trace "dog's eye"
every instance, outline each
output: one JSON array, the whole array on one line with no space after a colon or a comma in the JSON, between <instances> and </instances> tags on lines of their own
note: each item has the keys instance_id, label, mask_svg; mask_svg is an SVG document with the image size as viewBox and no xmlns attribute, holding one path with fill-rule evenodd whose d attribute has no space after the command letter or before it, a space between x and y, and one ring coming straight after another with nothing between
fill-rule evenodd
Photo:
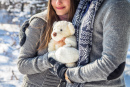
<instances>
[{"instance_id":1,"label":"dog's eye","mask_svg":"<svg viewBox=\"0 0 130 87\"><path fill-rule=\"evenodd\" d=\"M61 28L60 31L63 31Z\"/></svg>"}]
</instances>

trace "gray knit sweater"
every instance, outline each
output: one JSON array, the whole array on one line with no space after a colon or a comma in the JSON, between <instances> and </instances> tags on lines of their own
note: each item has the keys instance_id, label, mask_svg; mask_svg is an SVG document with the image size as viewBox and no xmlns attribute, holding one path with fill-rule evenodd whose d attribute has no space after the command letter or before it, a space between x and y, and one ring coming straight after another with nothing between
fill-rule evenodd
<instances>
[{"instance_id":1,"label":"gray knit sweater","mask_svg":"<svg viewBox=\"0 0 130 87\"><path fill-rule=\"evenodd\" d=\"M67 71L67 74L69 78L73 83L71 84L67 83L67 87L77 87L76 83L83 83L79 86L82 87L125 87L124 78L122 73L124 69L125 65L126 56L128 48L130 33L130 1L128 0L104 0L104 1L101 7L96 15L94 24L93 39L92 49L91 53L90 60L91 63L86 65L82 67L69 68ZM45 17L46 17L44 13L42 13L38 15L33 17L31 23L29 27L26 31L26 39L27 37L25 44L21 47L20 52L18 63L18 67L20 72L24 74L25 74L23 85L23 87L56 87L59 83L59 79L54 75L50 73L48 69L51 68L50 64L48 63L47 56L47 49L43 49L42 51L38 51L36 50L38 47L40 43L38 43L39 39L44 31ZM39 56L36 56L36 52L37 54ZM39 17L40 18L35 18L35 17ZM82 23L81 26L82 28Z\"/></svg>"},{"instance_id":2,"label":"gray knit sweater","mask_svg":"<svg viewBox=\"0 0 130 87\"><path fill-rule=\"evenodd\" d=\"M23 84L22 87L57 87L60 82L59 78L51 73L50 74L49 68L51 68L51 67L48 61L48 55L47 48L39 51L37 51L37 49L40 43L39 44L39 39L41 38L43 31L44 33L45 26L43 26L47 23L45 22L46 20L46 12L41 12L43 13L40 13L36 15L35 15L31 18L30 19L30 24L28 28L27 27L25 34L26 32L26 40L22 47L20 49L19 57L18 61L17 65L18 63L18 68L21 73L25 75L24 78Z\"/></svg>"},{"instance_id":3,"label":"gray knit sweater","mask_svg":"<svg viewBox=\"0 0 130 87\"><path fill-rule=\"evenodd\" d=\"M92 50L90 56L90 61L91 63L86 65L82 67L79 67L71 68L67 70L67 74L69 78L72 82L74 82L73 84L68 84L67 87L77 87L77 85L75 82L80 83L82 83L80 87L125 87L125 84L123 74L124 69L125 65L126 57L129 43L130 35L130 1L128 0L104 0L104 1L95 17L94 26L92 45ZM82 27L82 23L81 22L81 26L80 29ZM83 17L82 22L84 19Z\"/></svg>"}]
</instances>

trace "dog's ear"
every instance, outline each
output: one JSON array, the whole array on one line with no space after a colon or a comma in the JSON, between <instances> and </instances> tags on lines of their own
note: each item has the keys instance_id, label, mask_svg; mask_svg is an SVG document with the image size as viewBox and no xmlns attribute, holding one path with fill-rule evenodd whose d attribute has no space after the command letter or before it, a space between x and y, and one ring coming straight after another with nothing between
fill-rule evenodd
<instances>
[{"instance_id":1,"label":"dog's ear","mask_svg":"<svg viewBox=\"0 0 130 87\"><path fill-rule=\"evenodd\" d=\"M56 20L53 24L53 29L54 27L57 22Z\"/></svg>"},{"instance_id":2,"label":"dog's ear","mask_svg":"<svg viewBox=\"0 0 130 87\"><path fill-rule=\"evenodd\" d=\"M68 22L68 27L71 34L72 36L75 32L75 29L72 23L70 22Z\"/></svg>"}]
</instances>

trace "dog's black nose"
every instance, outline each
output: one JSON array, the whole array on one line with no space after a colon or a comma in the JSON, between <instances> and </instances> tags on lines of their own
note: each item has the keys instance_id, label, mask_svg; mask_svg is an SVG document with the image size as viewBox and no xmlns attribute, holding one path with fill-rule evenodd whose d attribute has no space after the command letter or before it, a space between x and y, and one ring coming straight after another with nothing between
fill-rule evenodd
<instances>
[{"instance_id":1,"label":"dog's black nose","mask_svg":"<svg viewBox=\"0 0 130 87\"><path fill-rule=\"evenodd\" d=\"M58 35L57 34L55 31L53 34L54 37Z\"/></svg>"}]
</instances>

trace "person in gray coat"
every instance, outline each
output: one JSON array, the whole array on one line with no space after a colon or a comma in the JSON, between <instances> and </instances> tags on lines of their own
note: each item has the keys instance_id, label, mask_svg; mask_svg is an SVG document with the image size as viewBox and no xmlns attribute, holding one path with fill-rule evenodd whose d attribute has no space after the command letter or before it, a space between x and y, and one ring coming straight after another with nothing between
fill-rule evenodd
<instances>
[{"instance_id":1,"label":"person in gray coat","mask_svg":"<svg viewBox=\"0 0 130 87\"><path fill-rule=\"evenodd\" d=\"M49 53L47 49L48 44L51 38L51 35L53 22L62 20L71 21L74 15L78 2L77 0L48 0L48 9L45 11L37 14L33 16L29 19L30 20L24 23L20 31L20 44L21 46L18 61L17 63L19 71L23 74L24 74L24 77L22 87L57 87L57 86L61 87L65 87L65 82L60 82L60 80L57 76L50 72L52 67L48 61L48 55Z\"/></svg>"},{"instance_id":2,"label":"person in gray coat","mask_svg":"<svg viewBox=\"0 0 130 87\"><path fill-rule=\"evenodd\" d=\"M72 22L76 30L75 36L77 37L78 48L79 52L79 59L77 62L77 67L72 68L68 68L56 61L52 58L47 59L46 63L50 63L55 66L53 67L58 77L62 79L67 81L67 83L66 87L125 87L125 85L123 73L125 65L126 57L129 43L130 35L130 0L80 0L79 4L73 19ZM32 65L36 70L40 69L38 68L41 64L39 66ZM38 57L33 63L38 63L39 61ZM32 80L33 79L29 79L28 84L30 80ZM34 81L37 83L40 81ZM18 64L22 64L22 62ZM27 66L23 66L21 67L25 67ZM18 61L22 61L22 58L21 60ZM28 80L27 77L26 80Z\"/></svg>"},{"instance_id":3,"label":"person in gray coat","mask_svg":"<svg viewBox=\"0 0 130 87\"><path fill-rule=\"evenodd\" d=\"M55 66L58 62L52 59L48 61L53 64L55 69L55 72L57 72L58 76L62 78L62 79L66 79L67 83L66 87L125 87L125 85L123 73L125 66L126 57L128 49L129 42L130 36L130 0L80 0L78 7L75 14L72 22L76 30L75 34L77 38L78 47L79 53L79 59L77 63L77 67L69 68L66 67L62 65L57 66L56 68Z\"/></svg>"}]
</instances>

